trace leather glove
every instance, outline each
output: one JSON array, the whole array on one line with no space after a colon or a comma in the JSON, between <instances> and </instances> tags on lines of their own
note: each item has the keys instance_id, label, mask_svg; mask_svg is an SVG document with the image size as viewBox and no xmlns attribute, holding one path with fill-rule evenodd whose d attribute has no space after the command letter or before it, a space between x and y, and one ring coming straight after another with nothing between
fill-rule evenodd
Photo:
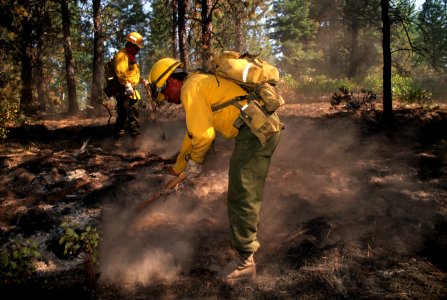
<instances>
[{"instance_id":1,"label":"leather glove","mask_svg":"<svg viewBox=\"0 0 447 300\"><path fill-rule=\"evenodd\" d=\"M125 93L123 93L127 96L133 95L134 94L134 90L131 84L132 83L127 82L129 83L126 83L125 88Z\"/></svg>"},{"instance_id":2,"label":"leather glove","mask_svg":"<svg viewBox=\"0 0 447 300\"><path fill-rule=\"evenodd\" d=\"M177 177L179 174L174 170L173 166L167 166L165 167L167 171L167 173L168 175Z\"/></svg>"},{"instance_id":3,"label":"leather glove","mask_svg":"<svg viewBox=\"0 0 447 300\"><path fill-rule=\"evenodd\" d=\"M187 164L185 172L188 178L193 178L199 176L202 172L202 168L201 164L198 163L191 159L190 158L187 162Z\"/></svg>"},{"instance_id":4,"label":"leather glove","mask_svg":"<svg viewBox=\"0 0 447 300\"><path fill-rule=\"evenodd\" d=\"M179 175L173 168L173 166L165 166L167 172L166 173L163 178L163 186L165 186L170 182L179 176Z\"/></svg>"},{"instance_id":5,"label":"leather glove","mask_svg":"<svg viewBox=\"0 0 447 300\"><path fill-rule=\"evenodd\" d=\"M147 80L143 78L140 79L140 80L143 84L144 86L148 86L149 84L148 80Z\"/></svg>"}]
</instances>

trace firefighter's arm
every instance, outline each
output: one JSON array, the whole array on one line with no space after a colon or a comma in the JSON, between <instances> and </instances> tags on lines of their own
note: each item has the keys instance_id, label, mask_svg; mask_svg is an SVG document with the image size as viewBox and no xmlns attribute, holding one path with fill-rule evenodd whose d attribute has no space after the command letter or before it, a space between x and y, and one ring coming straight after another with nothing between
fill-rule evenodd
<instances>
[{"instance_id":1,"label":"firefighter's arm","mask_svg":"<svg viewBox=\"0 0 447 300\"><path fill-rule=\"evenodd\" d=\"M179 174L185 170L187 165L186 156L190 154L192 146L191 139L188 134L189 133L186 133L178 156L175 164L173 167L174 173Z\"/></svg>"},{"instance_id":2,"label":"firefighter's arm","mask_svg":"<svg viewBox=\"0 0 447 300\"><path fill-rule=\"evenodd\" d=\"M187 129L190 136L192 145L191 149L190 158L200 164L203 162L207 153L211 147L216 135L213 125L213 115L210 107L206 100L203 88L193 88L191 93L182 89L182 101L185 108Z\"/></svg>"},{"instance_id":3,"label":"firefighter's arm","mask_svg":"<svg viewBox=\"0 0 447 300\"><path fill-rule=\"evenodd\" d=\"M128 59L126 54L120 51L116 54L114 59L115 63L115 72L117 77L120 84L124 86L129 82L128 77Z\"/></svg>"},{"instance_id":4,"label":"firefighter's arm","mask_svg":"<svg viewBox=\"0 0 447 300\"><path fill-rule=\"evenodd\" d=\"M185 170L187 166L186 156L188 155L190 159L199 164L203 163L207 152L210 148L215 137L215 131L213 127L213 117L211 109L204 96L205 92L202 86L191 85L186 88L182 88L181 96L181 100L184 106L186 118L187 133L184 138L180 153L174 166L175 172L179 173Z\"/></svg>"},{"instance_id":5,"label":"firefighter's arm","mask_svg":"<svg viewBox=\"0 0 447 300\"><path fill-rule=\"evenodd\" d=\"M138 63L131 66L128 58L126 53L120 50L115 56L114 60L115 62L115 72L119 82L121 85L126 86L126 84L130 84L133 88L139 83L140 79L140 75Z\"/></svg>"}]
</instances>

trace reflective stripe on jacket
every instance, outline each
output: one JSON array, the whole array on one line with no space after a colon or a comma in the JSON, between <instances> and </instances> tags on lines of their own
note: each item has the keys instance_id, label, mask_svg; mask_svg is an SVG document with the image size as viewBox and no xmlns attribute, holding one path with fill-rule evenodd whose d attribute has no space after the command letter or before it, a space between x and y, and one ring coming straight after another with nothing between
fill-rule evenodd
<instances>
[{"instance_id":1,"label":"reflective stripe on jacket","mask_svg":"<svg viewBox=\"0 0 447 300\"><path fill-rule=\"evenodd\" d=\"M223 137L228 139L236 137L238 133L238 129L233 126L234 121L236 120L240 113L239 109L232 105L226 107L213 113L211 107L216 104L221 104L233 98L247 94L240 86L228 80L207 74L192 74L185 79L181 91L181 101L185 109L187 130L176 163L173 168L178 173L182 172L186 167L186 161L185 156L190 155L191 159L199 163L203 162L206 155L211 146L217 132L223 135Z\"/></svg>"},{"instance_id":2,"label":"reflective stripe on jacket","mask_svg":"<svg viewBox=\"0 0 447 300\"><path fill-rule=\"evenodd\" d=\"M128 82L130 82L134 88L138 85L140 78L140 72L138 63L131 64L125 48L117 53L114 58L116 75L120 84L124 86ZM135 96L130 96L131 99L139 100L141 98L139 93L135 88Z\"/></svg>"}]
</instances>

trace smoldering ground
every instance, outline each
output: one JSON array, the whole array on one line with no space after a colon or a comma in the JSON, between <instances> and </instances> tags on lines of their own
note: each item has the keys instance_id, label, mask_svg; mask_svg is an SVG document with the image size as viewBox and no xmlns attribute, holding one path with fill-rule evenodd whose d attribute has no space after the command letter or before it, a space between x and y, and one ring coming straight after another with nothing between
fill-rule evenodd
<instances>
[{"instance_id":1,"label":"smoldering ground","mask_svg":"<svg viewBox=\"0 0 447 300\"><path fill-rule=\"evenodd\" d=\"M200 242L199 232L207 231L209 227L227 227L224 194L227 186L226 163L215 169L208 167L214 162L204 165L204 176L193 180L188 180L180 185L178 191L160 198L142 211L135 211L137 205L157 193L167 180L172 179L162 175L164 170L155 170L151 167L144 171L145 175L136 178L124 186L114 200L110 201L110 205L103 209L103 226L104 236L101 248L101 278L108 282L124 282L129 283L152 284L156 282L171 282L178 278L179 274L192 267L194 252ZM153 125L146 129L140 151L151 152L172 161L179 149L185 133L183 122L171 122L161 124L166 139L162 141ZM212 152L209 157L214 156L214 161L218 160L216 153Z\"/></svg>"},{"instance_id":2,"label":"smoldering ground","mask_svg":"<svg viewBox=\"0 0 447 300\"><path fill-rule=\"evenodd\" d=\"M425 232L433 227L434 196L446 192L427 193L426 188L417 177L408 149L396 149L387 135L366 136L360 132L361 126L348 118L333 118L315 119L295 116L282 118L286 128L272 161L265 188L259 226L259 239L262 246L257 255L260 283L265 279L274 285L280 273L293 258L295 267L306 261L297 262L297 256L290 251L297 251L297 239L317 233L305 227L312 224L320 228L318 242L308 249L301 250L311 252L324 247L354 249L366 257L377 255L415 255L421 248ZM226 204L227 170L233 142L218 138L204 165L204 173L201 177L186 181L178 191L154 203L137 215L133 209L136 204L148 198L163 185L160 176L151 177L154 170L150 169L143 175L126 184L124 188L103 211L103 221L104 235L101 250L101 280L114 283L123 282L149 285L161 282L172 282L198 268L214 270L215 265L222 264L230 246ZM183 122L161 123L168 140L160 140L154 127L146 128L143 150L171 158L178 150L185 131ZM327 268L335 267L328 263Z\"/></svg>"}]
</instances>

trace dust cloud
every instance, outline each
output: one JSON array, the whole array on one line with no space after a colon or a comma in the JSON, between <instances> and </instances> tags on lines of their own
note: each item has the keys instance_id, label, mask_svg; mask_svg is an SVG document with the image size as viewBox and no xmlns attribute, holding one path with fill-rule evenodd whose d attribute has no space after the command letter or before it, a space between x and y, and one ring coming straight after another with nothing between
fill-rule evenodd
<instances>
[{"instance_id":1,"label":"dust cloud","mask_svg":"<svg viewBox=\"0 0 447 300\"><path fill-rule=\"evenodd\" d=\"M286 128L273 158L265 189L259 227L259 239L261 243L261 253L276 249L305 222L317 218L322 218L332 226L328 242L353 242L367 250L388 247L393 251L409 251L420 242L414 233L426 225L431 216L424 213L431 202L421 198L421 188L413 178L415 172L408 165L404 153L395 150L385 137L361 137L358 124L350 119L287 118L282 118ZM143 176L130 183L105 212L103 217L104 237L101 256L101 278L110 282L125 282L147 284L158 282L173 282L181 274L193 268L197 260L195 256L217 255L230 246L226 206L227 170L233 142L218 138L206 159L203 176L184 182L177 192L157 201L138 214L132 208L158 190L162 183ZM146 131L144 147L161 156L174 157L180 146L184 133L183 122L170 122L162 125L168 140L163 141L158 138L155 130Z\"/></svg>"},{"instance_id":2,"label":"dust cloud","mask_svg":"<svg viewBox=\"0 0 447 300\"><path fill-rule=\"evenodd\" d=\"M204 166L205 176L192 180L188 180L181 184L178 191L159 199L140 212L135 210L137 204L148 199L153 195L158 192L163 184L163 176L147 177L155 171L150 168L143 170L144 174L122 187L120 193L103 210L103 240L101 245L100 264L101 280L110 283L145 284L164 283L170 283L177 279L179 274L191 267L195 247L199 243L197 233L211 227L224 228L228 227L226 216L224 192L226 194L227 182L226 165L216 169L212 168L207 162ZM178 151L184 135L183 122L160 123L167 139L163 140L158 135L156 127L151 124L144 132L144 139L140 150L156 154L165 159L173 159ZM214 157L214 161L218 160L217 154L213 152L209 155Z\"/></svg>"},{"instance_id":3,"label":"dust cloud","mask_svg":"<svg viewBox=\"0 0 447 300\"><path fill-rule=\"evenodd\" d=\"M309 118L285 119L286 127L283 137L273 159L269 177L266 185L259 229L260 243L269 244L274 248L280 247L289 236L301 228L304 223L317 218L322 218L332 225L332 230L327 243L353 243L367 252L372 248L378 252L414 253L421 245L424 230L431 226L434 201L428 198L423 186L417 178L415 169L411 164L410 148L403 147L385 135L375 134L367 135L362 131L362 126L351 119L342 118L313 119Z\"/></svg>"}]
</instances>

